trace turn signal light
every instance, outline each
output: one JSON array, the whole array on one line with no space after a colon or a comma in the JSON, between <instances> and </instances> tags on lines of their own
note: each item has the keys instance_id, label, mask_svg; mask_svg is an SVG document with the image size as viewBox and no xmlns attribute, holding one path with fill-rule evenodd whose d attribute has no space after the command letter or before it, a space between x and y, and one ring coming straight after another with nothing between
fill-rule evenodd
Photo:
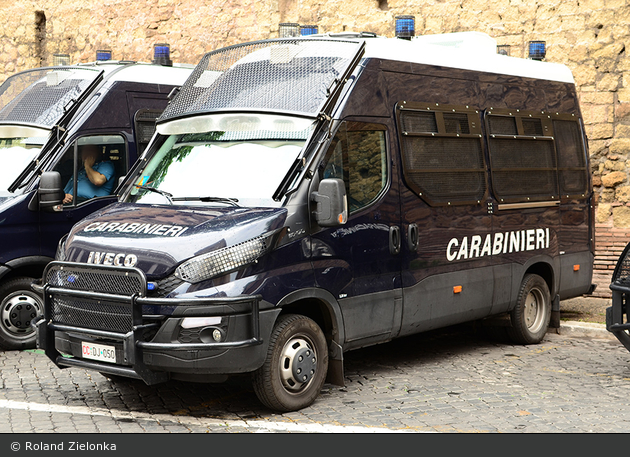
<instances>
[{"instance_id":1,"label":"turn signal light","mask_svg":"<svg viewBox=\"0 0 630 457\"><path fill-rule=\"evenodd\" d=\"M453 293L457 294L462 292L463 288L461 285L458 285L453 287Z\"/></svg>"}]
</instances>

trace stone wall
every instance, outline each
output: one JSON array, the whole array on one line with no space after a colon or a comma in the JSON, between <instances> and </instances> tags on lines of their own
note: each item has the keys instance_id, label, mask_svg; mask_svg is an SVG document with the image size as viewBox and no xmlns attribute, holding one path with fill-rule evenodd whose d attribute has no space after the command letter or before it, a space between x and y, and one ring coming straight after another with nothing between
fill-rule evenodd
<instances>
[{"instance_id":1,"label":"stone wall","mask_svg":"<svg viewBox=\"0 0 630 457\"><path fill-rule=\"evenodd\" d=\"M132 2L117 0L0 0L0 81L20 70L52 64L52 54L69 53L73 62L94 61L96 49L112 49L114 59L151 61L153 44L170 43L173 62L196 63L204 53L226 45L278 36L278 24L284 22L319 25L319 32L370 31L387 36L394 36L395 15L415 15L417 35L467 31L481 31L489 34L501 44L510 45L511 56L526 57L528 40L546 40L548 61L563 63L572 69L579 92L589 144L597 202L598 234L602 229L615 237L615 243L622 245L629 241L630 227L630 183L628 169L630 162L630 79L627 47L630 43L630 7L626 0L325 0L177 0L151 0ZM610 274L604 269L598 271L605 283Z\"/></svg>"}]
</instances>

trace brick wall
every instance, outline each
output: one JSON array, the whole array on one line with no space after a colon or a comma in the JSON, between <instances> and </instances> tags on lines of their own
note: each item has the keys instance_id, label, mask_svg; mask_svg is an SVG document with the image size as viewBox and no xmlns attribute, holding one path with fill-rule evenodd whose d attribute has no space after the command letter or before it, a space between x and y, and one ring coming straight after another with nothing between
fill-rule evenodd
<instances>
[{"instance_id":1,"label":"brick wall","mask_svg":"<svg viewBox=\"0 0 630 457\"><path fill-rule=\"evenodd\" d=\"M596 224L596 246L593 281L597 286L593 295L598 297L607 298L611 298L611 292L609 288L613 271L619 257L626 246L630 241L630 229L626 228L616 228L609 224Z\"/></svg>"}]
</instances>

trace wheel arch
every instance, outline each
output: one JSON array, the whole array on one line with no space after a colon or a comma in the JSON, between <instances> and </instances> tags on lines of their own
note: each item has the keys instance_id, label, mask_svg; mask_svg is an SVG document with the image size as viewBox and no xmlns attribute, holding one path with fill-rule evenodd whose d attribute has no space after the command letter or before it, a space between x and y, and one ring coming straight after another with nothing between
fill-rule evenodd
<instances>
[{"instance_id":1,"label":"wheel arch","mask_svg":"<svg viewBox=\"0 0 630 457\"><path fill-rule=\"evenodd\" d=\"M332 294L326 290L314 288L309 288L293 292L285 296L278 302L277 306L282 308L280 315L287 314L299 314L308 317L316 322L323 331L329 346L329 364L327 381L340 386L344 386L343 359L343 344L345 337L343 322L340 306Z\"/></svg>"},{"instance_id":2,"label":"wheel arch","mask_svg":"<svg viewBox=\"0 0 630 457\"><path fill-rule=\"evenodd\" d=\"M554 272L553 266L549 263L545 261L539 261L534 263L527 268L523 274L523 278L528 274L535 274L541 277L546 283L549 289L552 299L555 295L557 290L556 282L557 278Z\"/></svg>"},{"instance_id":3,"label":"wheel arch","mask_svg":"<svg viewBox=\"0 0 630 457\"><path fill-rule=\"evenodd\" d=\"M45 267L48 263L54 260L53 258L45 256L29 256L10 260L0 267L0 281L6 281L17 277L26 276L35 278L39 278L41 277Z\"/></svg>"}]
</instances>

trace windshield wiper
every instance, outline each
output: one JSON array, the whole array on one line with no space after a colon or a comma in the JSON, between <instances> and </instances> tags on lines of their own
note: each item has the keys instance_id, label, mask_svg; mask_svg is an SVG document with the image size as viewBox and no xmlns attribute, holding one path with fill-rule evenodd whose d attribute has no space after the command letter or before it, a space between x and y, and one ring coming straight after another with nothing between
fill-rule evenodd
<instances>
[{"instance_id":1,"label":"windshield wiper","mask_svg":"<svg viewBox=\"0 0 630 457\"><path fill-rule=\"evenodd\" d=\"M209 202L213 202L226 203L236 207L241 207L237 203L239 200L236 198L214 197L176 197L171 200L176 201L194 201Z\"/></svg>"},{"instance_id":2,"label":"windshield wiper","mask_svg":"<svg viewBox=\"0 0 630 457\"><path fill-rule=\"evenodd\" d=\"M149 186L135 184L133 185L137 188L144 189L149 191L157 193L163 196L168 200L169 204L173 205L173 198L172 200L173 195L165 191Z\"/></svg>"}]
</instances>

